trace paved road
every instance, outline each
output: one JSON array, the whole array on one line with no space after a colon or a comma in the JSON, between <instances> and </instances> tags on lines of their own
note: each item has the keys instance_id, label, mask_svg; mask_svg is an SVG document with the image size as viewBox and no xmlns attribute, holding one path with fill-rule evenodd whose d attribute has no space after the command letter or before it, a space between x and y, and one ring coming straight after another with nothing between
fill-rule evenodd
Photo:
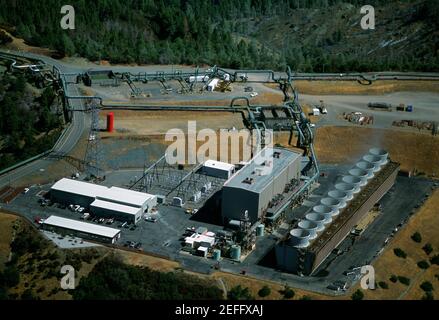
<instances>
[{"instance_id":1,"label":"paved road","mask_svg":"<svg viewBox=\"0 0 439 320\"><path fill-rule=\"evenodd\" d=\"M71 125L66 130L63 137L54 147L54 152L63 154L70 152L80 139L83 133L88 127L87 123L88 118L84 112L73 112L73 119ZM18 168L0 177L0 188L33 173L46 170L50 164L52 164L54 160L43 158ZM75 70L65 66L52 59L47 58L45 62L53 65L59 68L62 73L74 73ZM79 95L77 87L72 84L67 84L68 95ZM81 100L72 100L70 102L73 109L85 109ZM35 55L30 55L29 57L33 57Z\"/></svg>"}]
</instances>

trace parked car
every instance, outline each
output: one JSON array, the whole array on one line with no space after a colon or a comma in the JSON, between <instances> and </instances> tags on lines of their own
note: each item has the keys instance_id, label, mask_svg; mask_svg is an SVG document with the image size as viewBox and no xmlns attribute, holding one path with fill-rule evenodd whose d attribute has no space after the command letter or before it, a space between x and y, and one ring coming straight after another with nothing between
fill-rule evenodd
<instances>
[{"instance_id":1,"label":"parked car","mask_svg":"<svg viewBox=\"0 0 439 320\"><path fill-rule=\"evenodd\" d=\"M157 218L153 217L148 217L144 219L149 222L155 223L159 220Z\"/></svg>"}]
</instances>

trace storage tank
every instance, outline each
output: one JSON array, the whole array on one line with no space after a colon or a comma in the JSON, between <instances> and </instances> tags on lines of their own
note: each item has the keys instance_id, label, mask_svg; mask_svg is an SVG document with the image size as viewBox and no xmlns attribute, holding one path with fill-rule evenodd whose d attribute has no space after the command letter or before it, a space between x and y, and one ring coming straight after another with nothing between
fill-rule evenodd
<instances>
[{"instance_id":1,"label":"storage tank","mask_svg":"<svg viewBox=\"0 0 439 320\"><path fill-rule=\"evenodd\" d=\"M107 114L107 132L113 132L114 128L114 114L115 113L111 112Z\"/></svg>"},{"instance_id":2,"label":"storage tank","mask_svg":"<svg viewBox=\"0 0 439 320\"><path fill-rule=\"evenodd\" d=\"M214 249L213 252L213 260L215 261L219 261L221 258L221 250L217 249Z\"/></svg>"},{"instance_id":3,"label":"storage tank","mask_svg":"<svg viewBox=\"0 0 439 320\"><path fill-rule=\"evenodd\" d=\"M317 232L318 226L316 222L314 222L307 220L301 220L298 224L299 228L309 231L310 235L309 239L312 240L316 238L317 236Z\"/></svg>"},{"instance_id":4,"label":"storage tank","mask_svg":"<svg viewBox=\"0 0 439 320\"><path fill-rule=\"evenodd\" d=\"M325 216L314 212L313 212L311 213L310 213L305 216L306 220L313 222L317 224L317 228L316 231L319 232L323 231L325 227L325 220L326 220Z\"/></svg>"},{"instance_id":5,"label":"storage tank","mask_svg":"<svg viewBox=\"0 0 439 320\"><path fill-rule=\"evenodd\" d=\"M241 255L241 247L238 245L232 245L231 250L231 259L235 260L236 261L240 261Z\"/></svg>"},{"instance_id":6,"label":"storage tank","mask_svg":"<svg viewBox=\"0 0 439 320\"><path fill-rule=\"evenodd\" d=\"M361 181L360 186L365 186L367 183L368 178L369 174L367 171L359 168L353 168L355 169L350 169L348 172L351 176L358 177L362 180Z\"/></svg>"},{"instance_id":7,"label":"storage tank","mask_svg":"<svg viewBox=\"0 0 439 320\"><path fill-rule=\"evenodd\" d=\"M263 224L259 224L256 228L256 235L260 237L264 236L265 225Z\"/></svg>"},{"instance_id":8,"label":"storage tank","mask_svg":"<svg viewBox=\"0 0 439 320\"><path fill-rule=\"evenodd\" d=\"M291 245L292 245L298 248L305 248L310 245L309 244L310 232L306 230L298 228L297 228L290 231L290 237L291 235L290 241Z\"/></svg>"},{"instance_id":9,"label":"storage tank","mask_svg":"<svg viewBox=\"0 0 439 320\"><path fill-rule=\"evenodd\" d=\"M368 172L368 179L369 179L373 178L374 174L374 166L372 163L364 161L360 161L354 166L357 168L364 170Z\"/></svg>"},{"instance_id":10,"label":"storage tank","mask_svg":"<svg viewBox=\"0 0 439 320\"><path fill-rule=\"evenodd\" d=\"M353 199L353 194L355 190L355 186L350 184L344 183L338 183L335 185L335 189L347 193L347 201L349 201Z\"/></svg>"},{"instance_id":11,"label":"storage tank","mask_svg":"<svg viewBox=\"0 0 439 320\"><path fill-rule=\"evenodd\" d=\"M346 203L348 200L348 193L344 191L340 190L332 190L328 192L328 196L337 200L340 201L340 205L339 208L343 208L346 207Z\"/></svg>"},{"instance_id":12,"label":"storage tank","mask_svg":"<svg viewBox=\"0 0 439 320\"><path fill-rule=\"evenodd\" d=\"M323 215L327 219L325 223L325 224L328 223L332 222L332 217L335 216L339 214L339 212L338 208L330 207L323 205L317 205L313 207L313 211L311 212Z\"/></svg>"},{"instance_id":13,"label":"storage tank","mask_svg":"<svg viewBox=\"0 0 439 320\"><path fill-rule=\"evenodd\" d=\"M387 163L388 159L388 152L383 149L379 148L372 148L369 150L369 154L380 157L383 162L383 164Z\"/></svg>"},{"instance_id":14,"label":"storage tank","mask_svg":"<svg viewBox=\"0 0 439 320\"><path fill-rule=\"evenodd\" d=\"M342 182L350 184L354 186L354 192L352 193L357 193L360 191L361 179L358 177L353 176L349 175L348 176L344 176L342 179Z\"/></svg>"},{"instance_id":15,"label":"storage tank","mask_svg":"<svg viewBox=\"0 0 439 320\"><path fill-rule=\"evenodd\" d=\"M362 157L363 160L370 163L374 165L374 172L378 172L381 168L382 164L384 164L386 160L383 161L379 156L375 156L371 154L368 154Z\"/></svg>"}]
</instances>

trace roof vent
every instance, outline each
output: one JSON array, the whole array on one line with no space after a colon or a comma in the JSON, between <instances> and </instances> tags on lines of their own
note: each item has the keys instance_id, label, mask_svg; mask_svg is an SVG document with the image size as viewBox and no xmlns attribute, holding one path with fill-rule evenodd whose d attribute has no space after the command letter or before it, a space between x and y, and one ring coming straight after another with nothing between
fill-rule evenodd
<instances>
[{"instance_id":1,"label":"roof vent","mask_svg":"<svg viewBox=\"0 0 439 320\"><path fill-rule=\"evenodd\" d=\"M248 184L250 184L250 185L254 183L254 179L249 177L245 179L241 182L243 183Z\"/></svg>"},{"instance_id":2,"label":"roof vent","mask_svg":"<svg viewBox=\"0 0 439 320\"><path fill-rule=\"evenodd\" d=\"M281 154L280 152L276 151L273 153L273 158L275 158L279 159Z\"/></svg>"}]
</instances>

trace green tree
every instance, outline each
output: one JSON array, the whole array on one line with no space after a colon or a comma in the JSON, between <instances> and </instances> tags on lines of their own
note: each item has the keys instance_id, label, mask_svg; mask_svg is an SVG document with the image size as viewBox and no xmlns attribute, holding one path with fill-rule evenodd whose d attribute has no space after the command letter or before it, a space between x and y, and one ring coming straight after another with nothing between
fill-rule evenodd
<instances>
[{"instance_id":1,"label":"green tree","mask_svg":"<svg viewBox=\"0 0 439 320\"><path fill-rule=\"evenodd\" d=\"M354 300L363 300L364 297L364 293L359 289L358 289L352 294L351 299Z\"/></svg>"},{"instance_id":2,"label":"green tree","mask_svg":"<svg viewBox=\"0 0 439 320\"><path fill-rule=\"evenodd\" d=\"M271 291L271 290L268 286L264 286L259 290L258 295L261 297L266 297L270 295Z\"/></svg>"},{"instance_id":3,"label":"green tree","mask_svg":"<svg viewBox=\"0 0 439 320\"><path fill-rule=\"evenodd\" d=\"M254 300L254 299L250 293L249 289L247 287L245 288L241 287L241 285L238 285L234 287L228 292L228 299L231 300Z\"/></svg>"},{"instance_id":4,"label":"green tree","mask_svg":"<svg viewBox=\"0 0 439 320\"><path fill-rule=\"evenodd\" d=\"M405 259L407 256L407 255L403 250L399 248L395 248L394 250L394 254L398 257L403 258Z\"/></svg>"},{"instance_id":5,"label":"green tree","mask_svg":"<svg viewBox=\"0 0 439 320\"><path fill-rule=\"evenodd\" d=\"M433 291L434 289L432 283L428 281L424 281L420 286L421 289L426 292Z\"/></svg>"},{"instance_id":6,"label":"green tree","mask_svg":"<svg viewBox=\"0 0 439 320\"><path fill-rule=\"evenodd\" d=\"M415 232L411 237L411 239L417 243L421 243L422 241L422 237L420 233L419 232Z\"/></svg>"},{"instance_id":7,"label":"green tree","mask_svg":"<svg viewBox=\"0 0 439 320\"><path fill-rule=\"evenodd\" d=\"M437 255L433 256L430 260L431 265L432 264L439 265L439 255Z\"/></svg>"},{"instance_id":8,"label":"green tree","mask_svg":"<svg viewBox=\"0 0 439 320\"><path fill-rule=\"evenodd\" d=\"M422 260L418 262L417 265L419 268L424 269L428 269L430 265L429 264L427 261L423 260Z\"/></svg>"},{"instance_id":9,"label":"green tree","mask_svg":"<svg viewBox=\"0 0 439 320\"><path fill-rule=\"evenodd\" d=\"M433 250L433 248L431 244L432 243L427 243L422 247L424 248L422 248L427 255L430 255Z\"/></svg>"},{"instance_id":10,"label":"green tree","mask_svg":"<svg viewBox=\"0 0 439 320\"><path fill-rule=\"evenodd\" d=\"M404 276L398 276L398 278L399 282L407 286L410 285L410 279Z\"/></svg>"}]
</instances>

